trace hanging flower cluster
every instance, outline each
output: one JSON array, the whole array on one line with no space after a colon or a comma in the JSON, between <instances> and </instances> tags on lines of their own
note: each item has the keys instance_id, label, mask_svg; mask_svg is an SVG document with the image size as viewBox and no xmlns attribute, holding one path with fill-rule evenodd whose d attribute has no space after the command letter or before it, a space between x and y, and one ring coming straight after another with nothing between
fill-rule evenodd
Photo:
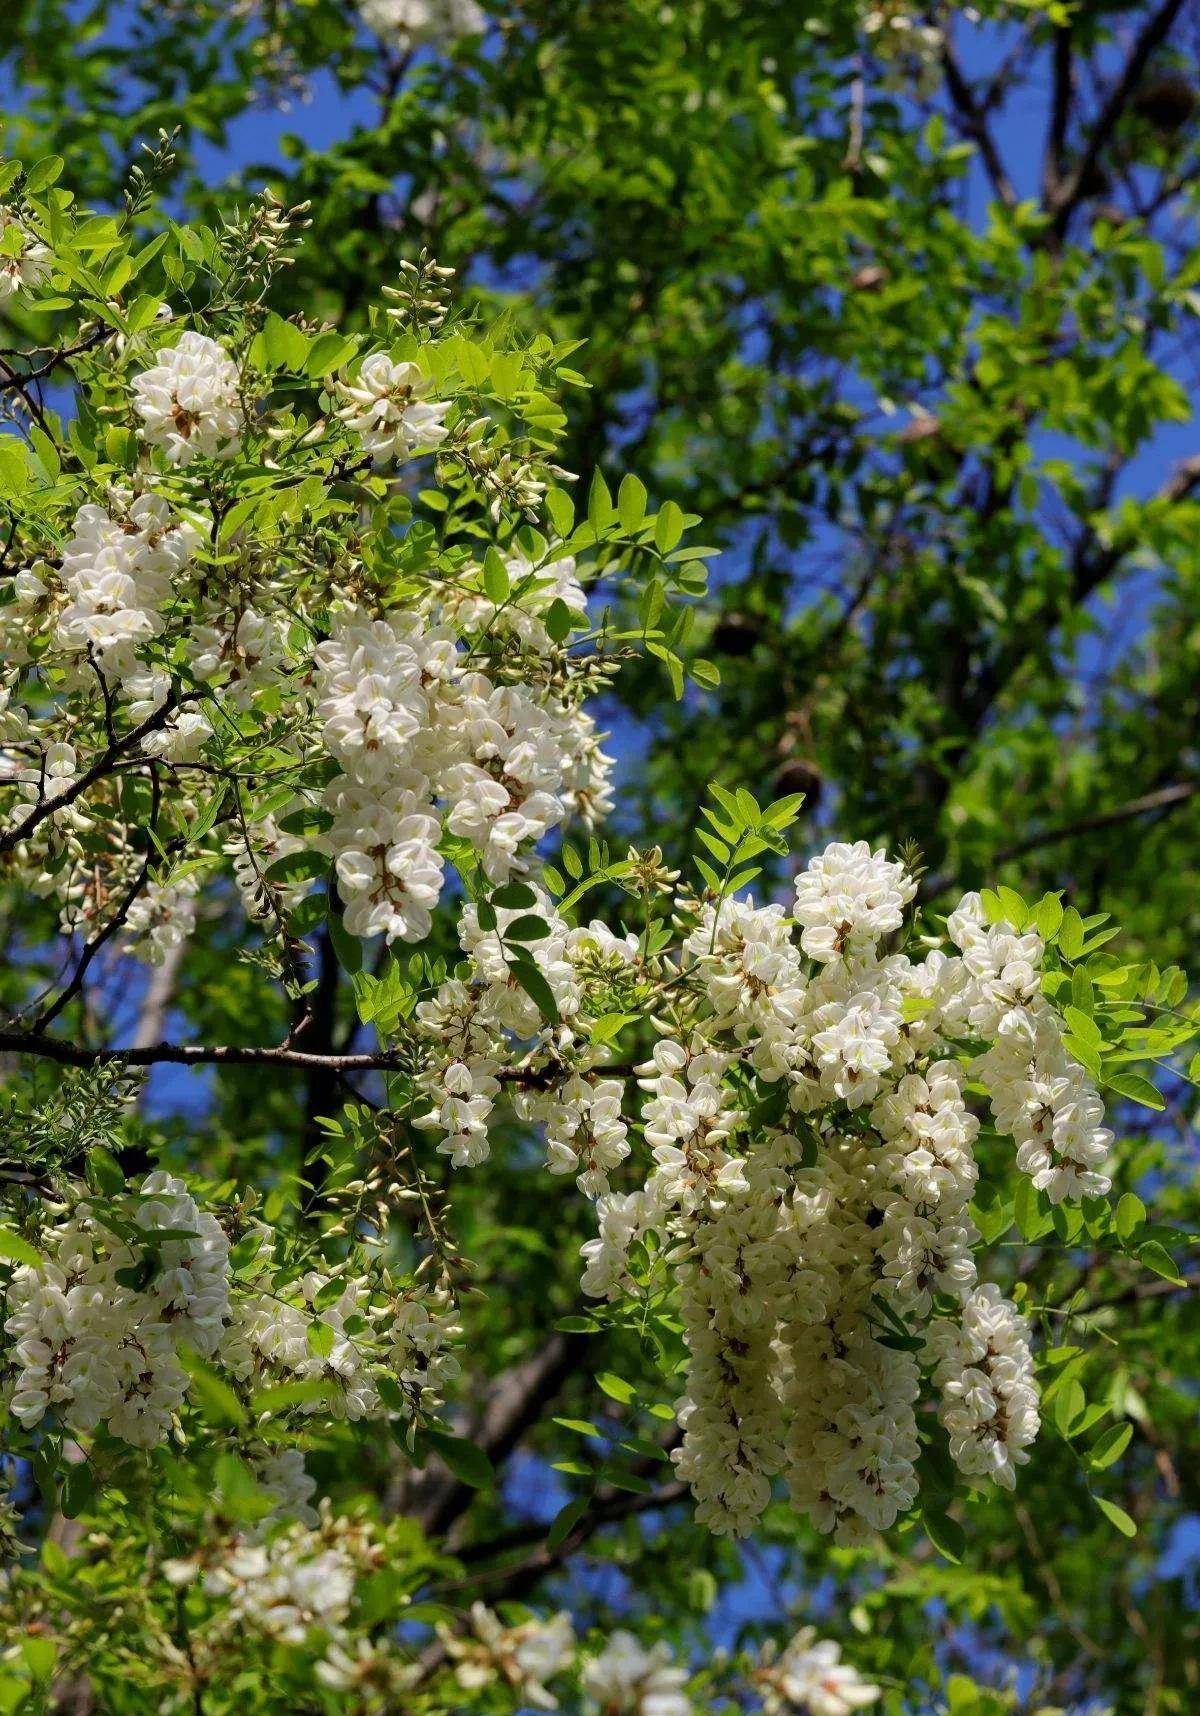
<instances>
[{"instance_id":1,"label":"hanging flower cluster","mask_svg":"<svg viewBox=\"0 0 1200 1716\"><path fill-rule=\"evenodd\" d=\"M1064 1044L1068 1028L1042 991L1043 942L1036 931L988 921L978 896L968 895L947 920L953 954L929 944L891 952L917 888L908 869L862 843L828 846L797 878L793 912L740 898L675 901L679 946L651 960L636 937L617 938L601 924L571 929L539 887L488 914L468 906L460 930L470 978L453 978L416 1011L417 1028L443 1051L421 1080L434 1102L424 1117L457 1167L484 1161L499 1072L532 1043L516 1111L543 1126L550 1172L570 1173L597 1204L598 1236L584 1246L583 1291L610 1301L641 1291L629 1265L630 1247L654 1236L671 1266L690 1357L676 1460L712 1530L744 1533L764 1509L781 1475L796 1506L847 1544L889 1527L918 1500L918 1404L931 1385L954 1459L965 1475L1012 1486L1039 1428L1028 1325L994 1285L977 1282L978 1233L971 1215L980 1121L967 1093L969 1079L986 1086L997 1130L1015 1140L1017 1165L1052 1202L1104 1195L1109 1134L1095 1085ZM590 1021L618 1006L640 1005L660 1032L651 1059L614 1078L608 1046L590 1041ZM531 961L543 987L513 980L515 941L533 926L516 970ZM627 1191L612 1185L638 1159L645 1183ZM546 1026L533 997L543 994L559 1025ZM735 828L715 822L729 844Z\"/></svg>"},{"instance_id":2,"label":"hanging flower cluster","mask_svg":"<svg viewBox=\"0 0 1200 1716\"><path fill-rule=\"evenodd\" d=\"M338 1421L393 1416L413 1425L431 1418L460 1371L455 1346L462 1331L446 1287L397 1281L365 1252L365 1275L286 1270L273 1257L272 1229L253 1221L236 1241L238 1269L231 1274L229 1237L214 1213L200 1209L179 1179L156 1171L134 1193L78 1203L41 1232L42 1260L21 1264L13 1271L0 1351L0 1399L27 1430L52 1419L77 1435L103 1429L126 1443L149 1449L173 1437L193 1386L197 1356L261 1410L278 1402L292 1416ZM282 1449L261 1475L264 1485L290 1506L307 1501L302 1456Z\"/></svg>"}]
</instances>

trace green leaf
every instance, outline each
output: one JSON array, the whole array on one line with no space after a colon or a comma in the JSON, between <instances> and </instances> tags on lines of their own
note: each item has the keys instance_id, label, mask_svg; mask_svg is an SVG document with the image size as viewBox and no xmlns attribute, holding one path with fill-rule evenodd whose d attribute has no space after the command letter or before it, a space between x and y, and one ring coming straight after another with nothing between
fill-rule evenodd
<instances>
[{"instance_id":1,"label":"green leaf","mask_svg":"<svg viewBox=\"0 0 1200 1716\"><path fill-rule=\"evenodd\" d=\"M306 374L314 379L320 379L333 371L349 364L357 352L358 342L353 338L330 331L317 335L309 350L304 366Z\"/></svg>"},{"instance_id":2,"label":"green leaf","mask_svg":"<svg viewBox=\"0 0 1200 1716\"><path fill-rule=\"evenodd\" d=\"M1084 941L1084 928L1079 912L1072 906L1068 906L1064 911L1058 939L1058 944L1064 956L1072 961L1078 958L1083 951Z\"/></svg>"},{"instance_id":3,"label":"green leaf","mask_svg":"<svg viewBox=\"0 0 1200 1716\"><path fill-rule=\"evenodd\" d=\"M966 1548L966 1536L961 1524L943 1512L927 1508L922 1511L922 1523L927 1536L934 1547L943 1558L955 1564L960 1563Z\"/></svg>"},{"instance_id":4,"label":"green leaf","mask_svg":"<svg viewBox=\"0 0 1200 1716\"><path fill-rule=\"evenodd\" d=\"M302 330L272 311L268 315L261 332L252 344L252 359L266 369L304 372L309 352L309 338Z\"/></svg>"},{"instance_id":5,"label":"green leaf","mask_svg":"<svg viewBox=\"0 0 1200 1716\"><path fill-rule=\"evenodd\" d=\"M335 1331L332 1326L317 1317L309 1323L307 1330L307 1343L310 1350L319 1358L327 1358L332 1351L335 1341Z\"/></svg>"},{"instance_id":6,"label":"green leaf","mask_svg":"<svg viewBox=\"0 0 1200 1716\"><path fill-rule=\"evenodd\" d=\"M574 526L575 512L574 505L569 495L559 488L550 488L545 497L547 511L558 537L565 540L571 533Z\"/></svg>"},{"instance_id":7,"label":"green leaf","mask_svg":"<svg viewBox=\"0 0 1200 1716\"><path fill-rule=\"evenodd\" d=\"M1087 1405L1085 1392L1081 1384L1072 1378L1066 1382L1058 1393L1054 1403L1054 1417L1056 1426L1062 1435L1069 1439L1078 1420L1082 1415Z\"/></svg>"},{"instance_id":8,"label":"green leaf","mask_svg":"<svg viewBox=\"0 0 1200 1716\"><path fill-rule=\"evenodd\" d=\"M1089 1467L1093 1470L1103 1470L1115 1463L1125 1451L1133 1435L1133 1427L1129 1422L1112 1426L1102 1434L1088 1452L1087 1458Z\"/></svg>"},{"instance_id":9,"label":"green leaf","mask_svg":"<svg viewBox=\"0 0 1200 1716\"><path fill-rule=\"evenodd\" d=\"M264 1387L255 1392L251 1398L251 1408L256 1416L278 1414L295 1406L329 1399L331 1392L331 1383L324 1378L316 1377Z\"/></svg>"},{"instance_id":10,"label":"green leaf","mask_svg":"<svg viewBox=\"0 0 1200 1716\"><path fill-rule=\"evenodd\" d=\"M17 498L26 492L32 480L30 465L24 443L11 435L0 436L0 497Z\"/></svg>"},{"instance_id":11,"label":"green leaf","mask_svg":"<svg viewBox=\"0 0 1200 1716\"><path fill-rule=\"evenodd\" d=\"M1138 1261L1157 1275L1181 1287L1186 1284L1170 1254L1160 1242L1151 1239L1137 1249Z\"/></svg>"},{"instance_id":12,"label":"green leaf","mask_svg":"<svg viewBox=\"0 0 1200 1716\"><path fill-rule=\"evenodd\" d=\"M591 1498L584 1496L569 1501L556 1514L549 1527L546 1539L546 1547L552 1551L557 1550L565 1541L574 1527L583 1518Z\"/></svg>"},{"instance_id":13,"label":"green leaf","mask_svg":"<svg viewBox=\"0 0 1200 1716\"><path fill-rule=\"evenodd\" d=\"M615 515L611 495L602 473L598 467L594 472L589 492L588 513L588 521L597 532L604 530L612 521Z\"/></svg>"},{"instance_id":14,"label":"green leaf","mask_svg":"<svg viewBox=\"0 0 1200 1716\"><path fill-rule=\"evenodd\" d=\"M96 1144L89 1150L86 1166L87 1179L96 1189L114 1197L124 1190L125 1176L115 1156L103 1144Z\"/></svg>"},{"instance_id":15,"label":"green leaf","mask_svg":"<svg viewBox=\"0 0 1200 1716\"><path fill-rule=\"evenodd\" d=\"M557 1003L549 984L541 972L532 962L521 959L510 962L509 967L510 974L532 999L544 1019L553 1024L558 1023L560 1017Z\"/></svg>"},{"instance_id":16,"label":"green leaf","mask_svg":"<svg viewBox=\"0 0 1200 1716\"><path fill-rule=\"evenodd\" d=\"M178 1349L178 1356L190 1379L189 1394L204 1419L210 1423L240 1426L246 1424L247 1414L234 1390L186 1343L181 1343Z\"/></svg>"},{"instance_id":17,"label":"green leaf","mask_svg":"<svg viewBox=\"0 0 1200 1716\"><path fill-rule=\"evenodd\" d=\"M511 922L503 932L503 937L506 941L531 942L547 938L551 933L549 924L544 920L534 915L525 915Z\"/></svg>"},{"instance_id":18,"label":"green leaf","mask_svg":"<svg viewBox=\"0 0 1200 1716\"><path fill-rule=\"evenodd\" d=\"M544 623L548 634L553 641L561 644L566 640L575 626L576 620L567 604L557 596L551 603L544 617Z\"/></svg>"},{"instance_id":19,"label":"green leaf","mask_svg":"<svg viewBox=\"0 0 1200 1716\"><path fill-rule=\"evenodd\" d=\"M1038 903L1034 911L1034 923L1043 940L1048 943L1055 938L1063 921L1064 911L1061 901L1056 894L1046 894Z\"/></svg>"},{"instance_id":20,"label":"green leaf","mask_svg":"<svg viewBox=\"0 0 1200 1716\"><path fill-rule=\"evenodd\" d=\"M528 884L520 882L509 882L496 890L491 896L491 904L495 907L506 909L520 909L537 905L537 894Z\"/></svg>"},{"instance_id":21,"label":"green leaf","mask_svg":"<svg viewBox=\"0 0 1200 1716\"><path fill-rule=\"evenodd\" d=\"M26 189L29 194L36 195L48 188L58 180L64 169L65 163L63 157L56 155L50 155L41 159L30 168L26 176Z\"/></svg>"},{"instance_id":22,"label":"green leaf","mask_svg":"<svg viewBox=\"0 0 1200 1716\"><path fill-rule=\"evenodd\" d=\"M1145 1223L1147 1213L1144 1203L1135 1193L1127 1192L1119 1199L1114 1216L1114 1227L1121 1240L1127 1243L1138 1229Z\"/></svg>"},{"instance_id":23,"label":"green leaf","mask_svg":"<svg viewBox=\"0 0 1200 1716\"><path fill-rule=\"evenodd\" d=\"M1127 1512L1118 1505L1105 1498L1097 1496L1094 1499L1097 1506L1107 1519L1128 1539L1137 1536L1137 1526Z\"/></svg>"},{"instance_id":24,"label":"green leaf","mask_svg":"<svg viewBox=\"0 0 1200 1716\"><path fill-rule=\"evenodd\" d=\"M484 1450L468 1440L441 1430L426 1428L423 1433L429 1444L459 1481L471 1488L483 1490L495 1487L496 1475L490 1459Z\"/></svg>"},{"instance_id":25,"label":"green leaf","mask_svg":"<svg viewBox=\"0 0 1200 1716\"><path fill-rule=\"evenodd\" d=\"M682 537L684 529L684 516L681 509L674 501L668 500L663 505L658 514L655 522L654 537L655 544L660 553L665 555L675 548Z\"/></svg>"},{"instance_id":26,"label":"green leaf","mask_svg":"<svg viewBox=\"0 0 1200 1716\"><path fill-rule=\"evenodd\" d=\"M1107 1088L1128 1099L1156 1111L1162 1111L1166 1105L1164 1097L1150 1081L1140 1075L1132 1073L1115 1073L1106 1076L1105 1081Z\"/></svg>"},{"instance_id":27,"label":"green leaf","mask_svg":"<svg viewBox=\"0 0 1200 1716\"><path fill-rule=\"evenodd\" d=\"M36 1268L40 1268L44 1260L39 1252L20 1235L7 1228L0 1228L0 1258L8 1259L18 1264Z\"/></svg>"},{"instance_id":28,"label":"green leaf","mask_svg":"<svg viewBox=\"0 0 1200 1716\"><path fill-rule=\"evenodd\" d=\"M611 1398L624 1405L632 1404L637 1399L637 1390L633 1385L611 1372L599 1373L595 1380L602 1391Z\"/></svg>"},{"instance_id":29,"label":"green leaf","mask_svg":"<svg viewBox=\"0 0 1200 1716\"><path fill-rule=\"evenodd\" d=\"M617 502L617 511L622 525L626 531L632 533L641 525L646 513L647 492L644 485L636 475L629 473L624 476L619 487Z\"/></svg>"},{"instance_id":30,"label":"green leaf","mask_svg":"<svg viewBox=\"0 0 1200 1716\"><path fill-rule=\"evenodd\" d=\"M485 554L482 572L482 580L485 593L492 602L498 605L506 600L511 590L511 581L505 561L495 548L489 546Z\"/></svg>"}]
</instances>

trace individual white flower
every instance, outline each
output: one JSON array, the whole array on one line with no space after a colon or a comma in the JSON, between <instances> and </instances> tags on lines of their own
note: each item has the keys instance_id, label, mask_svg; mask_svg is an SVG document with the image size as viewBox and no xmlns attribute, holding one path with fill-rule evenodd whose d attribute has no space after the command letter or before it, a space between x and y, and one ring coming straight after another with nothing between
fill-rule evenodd
<instances>
[{"instance_id":1,"label":"individual white flower","mask_svg":"<svg viewBox=\"0 0 1200 1716\"><path fill-rule=\"evenodd\" d=\"M174 346L160 349L157 363L134 380L134 409L143 422L142 437L163 449L169 462L184 467L198 457L227 456L237 451L244 428L244 415L239 395L239 376L236 364L218 342L193 330L186 330Z\"/></svg>"},{"instance_id":2,"label":"individual white flower","mask_svg":"<svg viewBox=\"0 0 1200 1716\"><path fill-rule=\"evenodd\" d=\"M405 459L420 451L430 451L446 438L445 418L451 402L427 399L433 384L416 363L406 360L392 361L385 352L377 352L364 359L355 381L341 383L341 391L347 402L338 415L359 438L365 450L379 463L389 458Z\"/></svg>"},{"instance_id":3,"label":"individual white flower","mask_svg":"<svg viewBox=\"0 0 1200 1716\"><path fill-rule=\"evenodd\" d=\"M775 1661L769 1656L753 1677L762 1688L765 1708L769 1713L781 1712L789 1706L810 1716L852 1716L852 1712L875 1702L881 1695L881 1689L863 1680L852 1666L841 1661L841 1648L835 1641L818 1639L814 1627L798 1632Z\"/></svg>"},{"instance_id":4,"label":"individual white flower","mask_svg":"<svg viewBox=\"0 0 1200 1716\"><path fill-rule=\"evenodd\" d=\"M662 1640L646 1650L632 1634L620 1629L614 1631L601 1652L585 1661L579 1680L584 1694L604 1716L691 1716L692 1703L684 1691L688 1673L673 1664L670 1648Z\"/></svg>"},{"instance_id":5,"label":"individual white flower","mask_svg":"<svg viewBox=\"0 0 1200 1716\"><path fill-rule=\"evenodd\" d=\"M21 292L42 284L49 277L52 261L51 251L29 231L11 208L0 204L0 307Z\"/></svg>"}]
</instances>

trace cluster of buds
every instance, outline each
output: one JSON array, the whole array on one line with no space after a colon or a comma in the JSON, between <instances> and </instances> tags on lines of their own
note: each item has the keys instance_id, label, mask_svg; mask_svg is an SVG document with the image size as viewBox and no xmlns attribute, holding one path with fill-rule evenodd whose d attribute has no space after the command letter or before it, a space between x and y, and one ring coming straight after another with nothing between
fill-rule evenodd
<instances>
[{"instance_id":1,"label":"cluster of buds","mask_svg":"<svg viewBox=\"0 0 1200 1716\"><path fill-rule=\"evenodd\" d=\"M288 206L267 186L244 216L239 210L223 222L218 242L222 255L230 269L230 289L241 291L253 281L266 286L278 271L292 265L294 258L290 253L298 243L301 233L312 224L306 217L311 206L308 201Z\"/></svg>"},{"instance_id":2,"label":"cluster of buds","mask_svg":"<svg viewBox=\"0 0 1200 1716\"><path fill-rule=\"evenodd\" d=\"M386 312L387 316L407 331L422 327L435 332L447 317L454 268L438 264L426 248L422 250L416 264L405 259L400 262L401 278L397 287L383 287L384 295L393 302Z\"/></svg>"}]
</instances>

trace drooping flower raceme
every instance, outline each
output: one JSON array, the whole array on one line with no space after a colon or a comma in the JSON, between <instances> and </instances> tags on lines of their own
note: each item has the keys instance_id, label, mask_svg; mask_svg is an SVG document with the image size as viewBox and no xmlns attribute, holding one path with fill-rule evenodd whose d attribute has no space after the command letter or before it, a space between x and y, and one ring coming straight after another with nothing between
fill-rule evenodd
<instances>
[{"instance_id":1,"label":"drooping flower raceme","mask_svg":"<svg viewBox=\"0 0 1200 1716\"><path fill-rule=\"evenodd\" d=\"M841 1648L835 1641L818 1639L815 1628L802 1628L777 1657L768 1649L754 1679L768 1716L781 1716L794 1710L808 1716L847 1716L879 1700L881 1689L865 1681L852 1666L841 1660Z\"/></svg>"},{"instance_id":2,"label":"drooping flower raceme","mask_svg":"<svg viewBox=\"0 0 1200 1716\"><path fill-rule=\"evenodd\" d=\"M550 1172L572 1174L597 1205L598 1236L584 1245L584 1292L609 1301L639 1291L628 1261L632 1244L653 1233L669 1251L689 1356L686 1389L676 1408L684 1439L672 1457L696 1496L698 1516L715 1531L747 1532L782 1479L795 1505L847 1544L889 1527L918 1500L918 1402L932 1385L953 1458L970 1480L1012 1483L1038 1428L1028 1326L994 1284L977 1284L978 1235L970 1213L980 1121L968 1097L969 1076L985 1082L998 1126L1017 1139L1016 1166L1053 1197L1100 1194L1108 1137L1097 1092L1065 1047L1059 1018L1040 990L1041 940L986 919L970 895L948 921L958 951L886 952L915 890L903 866L861 844L820 852L797 880L795 925L780 906L676 900L682 946L654 969L672 999L651 1059L633 1069L641 1105L632 1110L633 1080L606 1071L609 1048L588 1043L589 992L602 967L609 986L651 979L639 945L571 931L536 886L524 905L496 909L494 930L469 906L462 921L470 977L450 979L415 1015L434 1061L422 1079L433 1103L421 1118L460 1167L485 1160L500 1071L520 1049L537 1075L512 1098L518 1114L543 1126ZM540 929L523 954L553 998L557 1029L518 981L507 937L523 911ZM644 1185L613 1189L637 1161Z\"/></svg>"},{"instance_id":3,"label":"drooping flower raceme","mask_svg":"<svg viewBox=\"0 0 1200 1716\"><path fill-rule=\"evenodd\" d=\"M432 383L416 363L407 360L394 362L382 351L366 357L355 380L342 385L346 403L339 415L361 442L364 449L378 462L391 458L404 461L418 451L428 451L446 439L445 419L450 402L427 399Z\"/></svg>"}]
</instances>

